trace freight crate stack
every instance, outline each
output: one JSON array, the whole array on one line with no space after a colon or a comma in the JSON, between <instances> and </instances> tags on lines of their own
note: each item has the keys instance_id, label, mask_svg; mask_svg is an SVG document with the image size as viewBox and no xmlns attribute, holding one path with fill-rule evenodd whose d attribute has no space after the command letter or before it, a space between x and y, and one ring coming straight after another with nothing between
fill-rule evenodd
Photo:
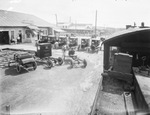
<instances>
[{"instance_id":1,"label":"freight crate stack","mask_svg":"<svg viewBox=\"0 0 150 115\"><path fill-rule=\"evenodd\" d=\"M112 70L104 71L108 73L108 75L114 78L128 82L130 84L134 83L133 82L133 75L131 73L132 67L131 69L132 65L132 56L128 54L122 53L115 53L114 57L113 68Z\"/></svg>"}]
</instances>

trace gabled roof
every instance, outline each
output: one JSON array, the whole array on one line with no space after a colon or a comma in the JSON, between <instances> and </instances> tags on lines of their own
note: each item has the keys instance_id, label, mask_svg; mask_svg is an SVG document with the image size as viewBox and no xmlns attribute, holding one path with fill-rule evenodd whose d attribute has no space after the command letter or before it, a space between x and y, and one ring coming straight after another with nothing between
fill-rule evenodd
<instances>
[{"instance_id":1,"label":"gabled roof","mask_svg":"<svg viewBox=\"0 0 150 115\"><path fill-rule=\"evenodd\" d=\"M10 11L0 10L0 26L6 27L9 26L9 27L12 26L22 27L30 25L34 25L38 27L56 27L52 24L51 24L44 20L33 15L22 13Z\"/></svg>"}]
</instances>

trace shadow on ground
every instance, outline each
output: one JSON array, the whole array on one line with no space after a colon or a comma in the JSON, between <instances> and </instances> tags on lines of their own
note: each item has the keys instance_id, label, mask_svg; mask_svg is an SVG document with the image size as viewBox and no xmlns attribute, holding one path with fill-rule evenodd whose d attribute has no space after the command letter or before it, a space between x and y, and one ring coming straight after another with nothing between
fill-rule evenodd
<instances>
[{"instance_id":1,"label":"shadow on ground","mask_svg":"<svg viewBox=\"0 0 150 115\"><path fill-rule=\"evenodd\" d=\"M6 77L8 75L16 76L17 75L23 74L29 72L23 69L22 69L20 73L18 73L14 66L7 68L5 69L5 73Z\"/></svg>"}]
</instances>

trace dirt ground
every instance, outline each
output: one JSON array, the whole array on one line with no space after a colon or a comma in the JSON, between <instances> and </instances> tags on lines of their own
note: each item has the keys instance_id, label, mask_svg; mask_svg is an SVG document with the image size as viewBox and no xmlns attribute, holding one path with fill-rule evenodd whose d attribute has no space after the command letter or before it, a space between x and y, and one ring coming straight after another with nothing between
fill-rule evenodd
<instances>
[{"instance_id":1,"label":"dirt ground","mask_svg":"<svg viewBox=\"0 0 150 115\"><path fill-rule=\"evenodd\" d=\"M28 72L25 71L20 74L17 73L13 66L9 68L7 65L9 59L12 58L14 51L1 51L0 54L0 94L1 98L0 102L1 108L2 113L6 112L6 106L10 104L10 114L22 114L33 113L45 115L47 114L54 115L86 115L91 112L91 107L93 103L101 76L103 65L102 66L103 60L103 55L102 51L93 54L81 52L76 52L78 56L82 59L86 59L88 64L85 69L78 67L79 68L67 69L68 65L56 66L50 69L44 68L44 64L38 64L37 70ZM53 50L53 57L62 57L62 50Z\"/></svg>"}]
</instances>

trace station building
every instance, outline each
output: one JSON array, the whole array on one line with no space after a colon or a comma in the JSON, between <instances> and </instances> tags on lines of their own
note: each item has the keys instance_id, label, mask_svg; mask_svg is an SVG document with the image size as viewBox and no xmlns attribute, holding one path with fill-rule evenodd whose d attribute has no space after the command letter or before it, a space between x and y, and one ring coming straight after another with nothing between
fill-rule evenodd
<instances>
[{"instance_id":1,"label":"station building","mask_svg":"<svg viewBox=\"0 0 150 115\"><path fill-rule=\"evenodd\" d=\"M30 14L21 13L17 12L10 11L0 10L0 44L11 44L11 42L13 39L17 39L19 36L19 41L17 42L24 43L29 43L33 41L31 40L39 39L37 38L41 35L52 35L54 34L54 30L52 29L56 26L52 24L51 24L44 20L40 18Z\"/></svg>"}]
</instances>

